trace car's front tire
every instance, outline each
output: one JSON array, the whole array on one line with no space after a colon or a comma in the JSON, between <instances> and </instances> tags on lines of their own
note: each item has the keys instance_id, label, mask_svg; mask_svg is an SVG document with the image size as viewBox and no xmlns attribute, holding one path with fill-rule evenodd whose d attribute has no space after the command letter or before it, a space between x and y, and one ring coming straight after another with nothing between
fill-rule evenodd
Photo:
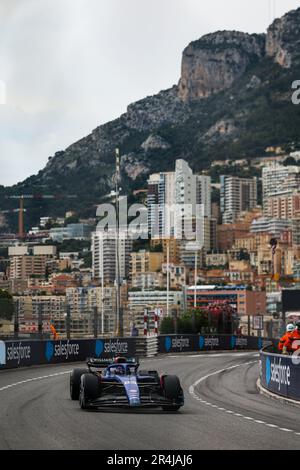
<instances>
[{"instance_id":1,"label":"car's front tire","mask_svg":"<svg viewBox=\"0 0 300 470\"><path fill-rule=\"evenodd\" d=\"M84 374L88 373L88 369L81 369L77 368L79 369L73 369L70 376L70 396L72 400L78 400L79 398L80 390L80 386L81 376Z\"/></svg>"},{"instance_id":2,"label":"car's front tire","mask_svg":"<svg viewBox=\"0 0 300 470\"><path fill-rule=\"evenodd\" d=\"M165 411L178 411L183 404L183 393L180 383L179 378L174 375L167 375L163 377L163 390L165 398L176 403L173 404L163 405L162 408ZM181 402L182 404L177 404Z\"/></svg>"},{"instance_id":3,"label":"car's front tire","mask_svg":"<svg viewBox=\"0 0 300 470\"><path fill-rule=\"evenodd\" d=\"M101 393L101 388L100 383L98 377L91 373L88 373L81 376L79 399L80 408L85 409L89 409L89 401L97 399Z\"/></svg>"}]
</instances>

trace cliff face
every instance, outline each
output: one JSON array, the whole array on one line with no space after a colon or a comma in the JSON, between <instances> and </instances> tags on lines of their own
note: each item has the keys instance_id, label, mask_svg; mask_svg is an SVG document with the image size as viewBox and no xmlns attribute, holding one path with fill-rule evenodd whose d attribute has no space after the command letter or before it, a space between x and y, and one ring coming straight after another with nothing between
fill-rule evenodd
<instances>
[{"instance_id":1,"label":"cliff face","mask_svg":"<svg viewBox=\"0 0 300 470\"><path fill-rule=\"evenodd\" d=\"M234 81L242 76L249 65L258 61L264 56L265 46L265 35L251 35L239 32L225 31L207 35L199 40L191 43L183 52L181 77L179 84L179 89L178 96L184 101L193 100L207 97L211 95L227 89L234 83Z\"/></svg>"},{"instance_id":2,"label":"cliff face","mask_svg":"<svg viewBox=\"0 0 300 470\"><path fill-rule=\"evenodd\" d=\"M299 59L300 55L300 8L288 13L280 19L276 19L272 25L268 29L266 43L266 55L274 59L274 61L284 68L290 68L293 61Z\"/></svg>"},{"instance_id":3,"label":"cliff face","mask_svg":"<svg viewBox=\"0 0 300 470\"><path fill-rule=\"evenodd\" d=\"M285 148L294 147L300 148L300 107L291 104L291 83L300 77L300 8L273 22L266 34L248 34L232 31L222 31L207 35L187 46L182 55L182 70L179 84L129 105L126 113L113 121L97 127L87 136L51 157L43 170L12 188L0 190L0 209L11 208L5 197L6 192L50 192L62 194L77 194L76 209L86 215L94 215L94 210L88 210L114 187L114 148L120 146L121 154L122 186L129 194L133 189L143 186L150 172L167 171L173 168L175 159L185 158L195 170L207 169L212 159L250 158L263 155L266 147L277 145ZM50 216L69 207L70 201L48 210ZM31 223L36 223L39 213Z\"/></svg>"}]
</instances>

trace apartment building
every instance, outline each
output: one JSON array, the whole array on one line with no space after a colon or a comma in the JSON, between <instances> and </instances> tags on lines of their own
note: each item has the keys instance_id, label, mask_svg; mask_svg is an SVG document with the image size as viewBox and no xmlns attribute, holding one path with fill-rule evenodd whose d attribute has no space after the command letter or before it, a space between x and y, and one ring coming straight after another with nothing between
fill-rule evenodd
<instances>
[{"instance_id":1,"label":"apartment building","mask_svg":"<svg viewBox=\"0 0 300 470\"><path fill-rule=\"evenodd\" d=\"M117 260L116 255L117 241L116 232L109 231L109 232L100 231L92 233L92 262L93 278L103 280L104 284L111 284L115 282L117 275ZM133 244L132 240L125 231L120 231L118 243L119 249L119 276L120 280L128 279L130 270L130 260Z\"/></svg>"},{"instance_id":2,"label":"apartment building","mask_svg":"<svg viewBox=\"0 0 300 470\"><path fill-rule=\"evenodd\" d=\"M219 304L221 305L227 303L232 306L239 316L246 315L261 315L266 313L266 293L261 291L250 291L244 286L240 286L224 288L211 285L213 286L191 286L187 288L187 303L188 307L193 308L194 306L194 301L195 289L196 291L196 304L198 309L203 310L207 310L212 304Z\"/></svg>"},{"instance_id":3,"label":"apartment building","mask_svg":"<svg viewBox=\"0 0 300 470\"><path fill-rule=\"evenodd\" d=\"M266 208L265 212L266 216L271 218L278 219L289 219L300 218L300 193L296 193L289 195L284 195L269 197L266 204Z\"/></svg>"},{"instance_id":4,"label":"apartment building","mask_svg":"<svg viewBox=\"0 0 300 470\"><path fill-rule=\"evenodd\" d=\"M175 237L172 237L168 239L151 239L150 244L151 247L155 249L159 249L161 247L163 254L163 261L167 263L167 252L169 249L169 262L171 263L178 264L180 260L180 247L181 241L176 239Z\"/></svg>"},{"instance_id":5,"label":"apartment building","mask_svg":"<svg viewBox=\"0 0 300 470\"><path fill-rule=\"evenodd\" d=\"M183 234L183 219L193 219L196 215L196 204L202 205L203 209L201 216L211 217L211 180L209 176L205 175L194 175L192 170L186 161L180 159L176 161L174 172L169 172L154 174L149 177L148 184L147 207L148 205L148 225L152 238L167 238L174 235L177 238L182 238Z\"/></svg>"},{"instance_id":6,"label":"apartment building","mask_svg":"<svg viewBox=\"0 0 300 470\"><path fill-rule=\"evenodd\" d=\"M257 178L241 178L233 176L224 175L220 177L221 188L220 191L220 206L223 224L229 224L235 222L239 216L241 212L249 211L257 206Z\"/></svg>"},{"instance_id":7,"label":"apartment building","mask_svg":"<svg viewBox=\"0 0 300 470\"><path fill-rule=\"evenodd\" d=\"M160 252L150 252L145 250L141 250L138 252L132 252L130 255L130 274L132 278L139 273L151 272L155 272L161 269L161 266L164 260L164 254Z\"/></svg>"},{"instance_id":8,"label":"apartment building","mask_svg":"<svg viewBox=\"0 0 300 470\"><path fill-rule=\"evenodd\" d=\"M162 272L165 277L166 280L167 278L167 271L169 271L169 285L171 289L177 289L181 290L184 285L185 287L186 283L186 270L185 266L172 264L163 263L162 266Z\"/></svg>"},{"instance_id":9,"label":"apartment building","mask_svg":"<svg viewBox=\"0 0 300 470\"><path fill-rule=\"evenodd\" d=\"M250 232L254 234L267 233L276 238L280 238L282 232L289 230L292 222L290 220L282 219L275 219L264 217L260 217L262 218L255 219L252 223L250 228Z\"/></svg>"},{"instance_id":10,"label":"apartment building","mask_svg":"<svg viewBox=\"0 0 300 470\"><path fill-rule=\"evenodd\" d=\"M66 297L62 295L24 295L14 297L14 301L19 320L20 322L25 321L37 321L41 314L42 320L47 321L61 319L65 319L66 309Z\"/></svg>"},{"instance_id":11,"label":"apartment building","mask_svg":"<svg viewBox=\"0 0 300 470\"><path fill-rule=\"evenodd\" d=\"M264 214L268 215L270 210L269 207L269 199L274 197L281 196L287 196L292 194L296 190L297 192L300 188L300 167L291 165L290 166L286 166L275 163L266 166L262 169L263 201Z\"/></svg>"}]
</instances>

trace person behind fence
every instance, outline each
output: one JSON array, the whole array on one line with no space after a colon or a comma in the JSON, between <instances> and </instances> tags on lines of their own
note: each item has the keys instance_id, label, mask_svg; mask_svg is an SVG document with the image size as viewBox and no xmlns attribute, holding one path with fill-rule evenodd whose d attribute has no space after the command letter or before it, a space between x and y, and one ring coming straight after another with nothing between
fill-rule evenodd
<instances>
[{"instance_id":1,"label":"person behind fence","mask_svg":"<svg viewBox=\"0 0 300 470\"><path fill-rule=\"evenodd\" d=\"M286 354L292 353L297 350L300 349L300 321L299 321L295 324L293 332L287 337L283 345L283 349L281 353Z\"/></svg>"},{"instance_id":2,"label":"person behind fence","mask_svg":"<svg viewBox=\"0 0 300 470\"><path fill-rule=\"evenodd\" d=\"M291 323L286 326L286 332L280 339L278 346L279 351L283 354L288 354L289 351L291 351L291 345L289 341L289 340L295 329L295 326Z\"/></svg>"}]
</instances>

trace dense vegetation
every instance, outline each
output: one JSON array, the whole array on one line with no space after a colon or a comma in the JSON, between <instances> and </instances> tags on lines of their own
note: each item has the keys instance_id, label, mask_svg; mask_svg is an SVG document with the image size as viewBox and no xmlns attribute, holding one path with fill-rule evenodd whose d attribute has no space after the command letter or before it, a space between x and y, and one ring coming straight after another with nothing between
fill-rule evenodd
<instances>
[{"instance_id":1,"label":"dense vegetation","mask_svg":"<svg viewBox=\"0 0 300 470\"><path fill-rule=\"evenodd\" d=\"M13 300L12 296L6 291L0 289L0 320L7 320L11 321L13 316L14 309Z\"/></svg>"}]
</instances>

